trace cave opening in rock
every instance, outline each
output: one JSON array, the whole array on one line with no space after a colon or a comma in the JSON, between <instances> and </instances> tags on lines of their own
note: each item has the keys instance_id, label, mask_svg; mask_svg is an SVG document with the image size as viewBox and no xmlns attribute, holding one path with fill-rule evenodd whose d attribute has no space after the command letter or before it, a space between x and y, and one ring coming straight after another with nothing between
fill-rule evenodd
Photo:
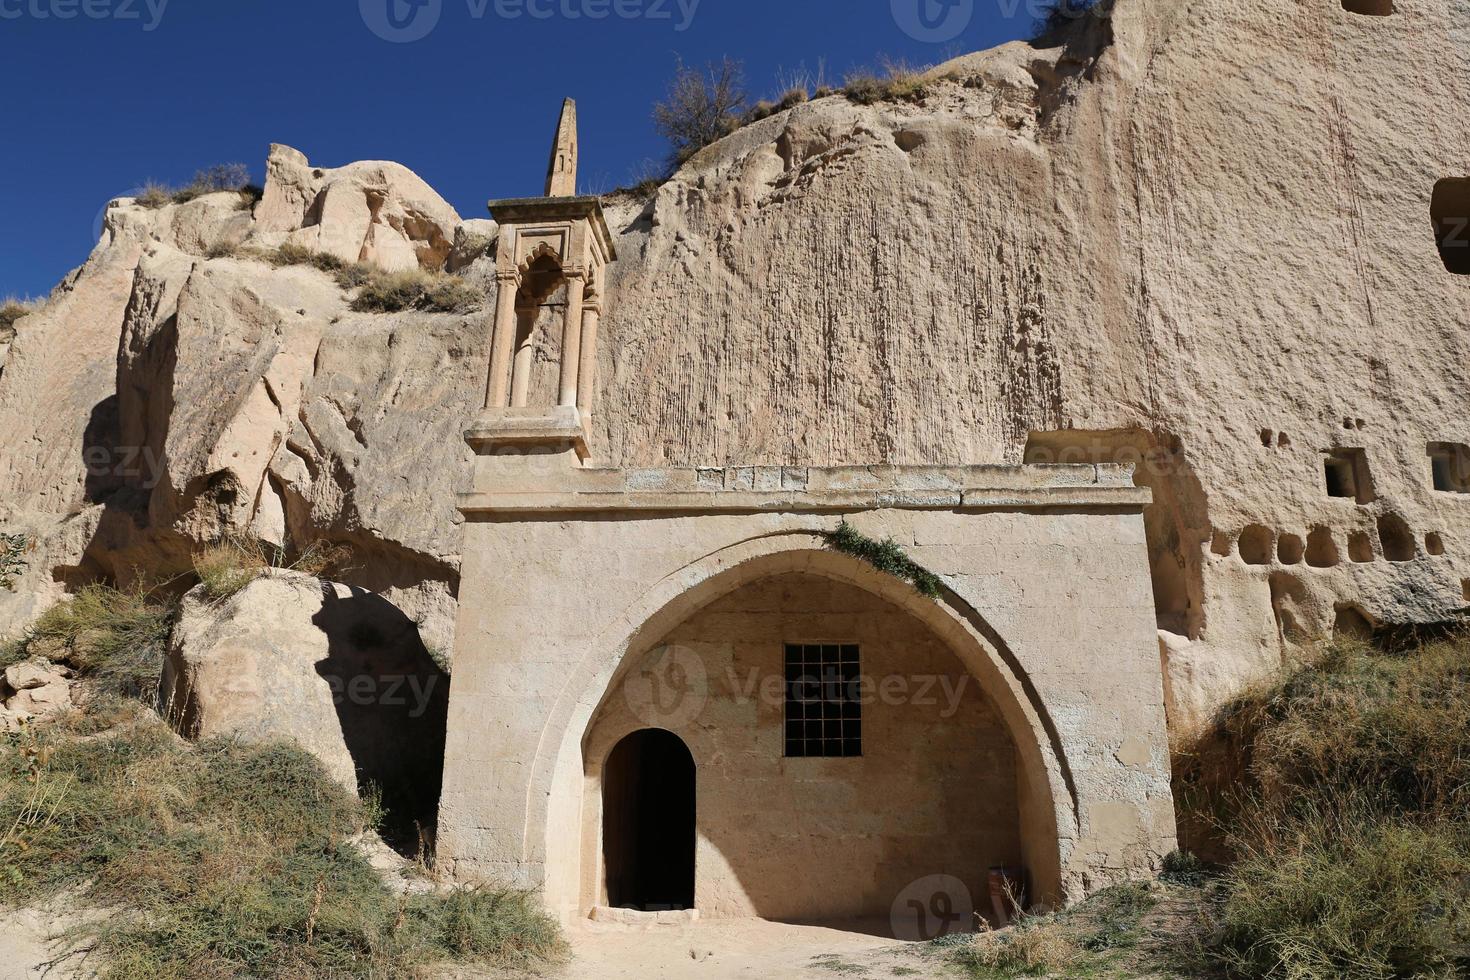
<instances>
[{"instance_id":1,"label":"cave opening in rock","mask_svg":"<svg viewBox=\"0 0 1470 980\"><path fill-rule=\"evenodd\" d=\"M1459 275L1470 275L1470 178L1448 178L1438 182L1433 191L1431 202L1431 218L1439 255L1447 271Z\"/></svg>"},{"instance_id":2,"label":"cave opening in rock","mask_svg":"<svg viewBox=\"0 0 1470 980\"><path fill-rule=\"evenodd\" d=\"M1365 640L1371 640L1375 631L1371 619L1357 606L1349 604L1338 604L1336 611L1333 632L1334 638Z\"/></svg>"},{"instance_id":3,"label":"cave opening in rock","mask_svg":"<svg viewBox=\"0 0 1470 980\"><path fill-rule=\"evenodd\" d=\"M1470 493L1470 449L1461 444L1444 442L1433 442L1428 444L1427 451L1430 461L1432 485L1434 491L1448 493Z\"/></svg>"},{"instance_id":4,"label":"cave opening in rock","mask_svg":"<svg viewBox=\"0 0 1470 980\"><path fill-rule=\"evenodd\" d=\"M1343 9L1351 13L1369 16L1389 16L1396 12L1393 0L1342 0Z\"/></svg>"}]
</instances>

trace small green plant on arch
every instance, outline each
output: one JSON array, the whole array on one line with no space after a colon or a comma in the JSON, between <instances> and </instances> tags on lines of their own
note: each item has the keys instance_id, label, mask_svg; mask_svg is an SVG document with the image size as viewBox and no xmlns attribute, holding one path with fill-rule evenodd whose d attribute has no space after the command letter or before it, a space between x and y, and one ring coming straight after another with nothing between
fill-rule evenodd
<instances>
[{"instance_id":1,"label":"small green plant on arch","mask_svg":"<svg viewBox=\"0 0 1470 980\"><path fill-rule=\"evenodd\" d=\"M939 577L913 561L891 537L880 541L863 534L844 519L836 530L823 535L829 548L861 560L880 571L910 583L922 596L937 600L942 592L943 584Z\"/></svg>"}]
</instances>

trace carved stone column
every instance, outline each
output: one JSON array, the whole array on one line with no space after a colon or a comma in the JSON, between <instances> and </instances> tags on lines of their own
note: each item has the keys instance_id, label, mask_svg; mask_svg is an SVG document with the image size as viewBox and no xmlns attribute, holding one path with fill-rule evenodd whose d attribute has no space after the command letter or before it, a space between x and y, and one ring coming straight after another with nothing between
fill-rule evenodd
<instances>
[{"instance_id":1,"label":"carved stone column","mask_svg":"<svg viewBox=\"0 0 1470 980\"><path fill-rule=\"evenodd\" d=\"M595 294L584 306L582 321L580 355L579 359L577 404L586 419L590 420L593 413L593 402L595 391L597 340L601 311L601 297Z\"/></svg>"},{"instance_id":2,"label":"carved stone column","mask_svg":"<svg viewBox=\"0 0 1470 980\"><path fill-rule=\"evenodd\" d=\"M510 379L514 340L517 327L515 306L519 285L519 277L514 273L502 273L497 275L498 293L493 328L492 353L485 406L487 410L505 408L508 404L508 387Z\"/></svg>"},{"instance_id":3,"label":"carved stone column","mask_svg":"<svg viewBox=\"0 0 1470 980\"><path fill-rule=\"evenodd\" d=\"M586 281L584 272L568 272L567 289L567 307L565 313L561 359L559 406L572 407L577 406L579 368L581 363L582 327Z\"/></svg>"},{"instance_id":4,"label":"carved stone column","mask_svg":"<svg viewBox=\"0 0 1470 980\"><path fill-rule=\"evenodd\" d=\"M516 306L516 333L517 341L514 347L510 406L514 408L524 407L528 404L530 380L534 365L535 349L535 327L540 308L539 304L532 302Z\"/></svg>"}]
</instances>

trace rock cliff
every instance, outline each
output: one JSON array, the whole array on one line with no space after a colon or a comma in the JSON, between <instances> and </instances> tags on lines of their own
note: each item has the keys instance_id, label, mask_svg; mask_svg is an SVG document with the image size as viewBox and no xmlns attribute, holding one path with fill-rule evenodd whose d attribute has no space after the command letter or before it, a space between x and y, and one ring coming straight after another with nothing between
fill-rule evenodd
<instances>
[{"instance_id":1,"label":"rock cliff","mask_svg":"<svg viewBox=\"0 0 1470 980\"><path fill-rule=\"evenodd\" d=\"M607 203L619 250L604 321L593 452L612 466L1131 461L1157 498L1147 517L1161 640L1176 724L1185 724L1313 632L1451 619L1470 597L1470 282L1436 243L1469 172L1470 13L1435 0L1397 0L1392 16L1352 14L1340 0L1122 0L1045 47L1016 43L934 68L920 98L862 106L835 95L766 118L698 154L649 200L617 195ZM0 628L13 628L76 582L182 567L195 545L233 529L297 547L317 537L351 545L359 557L350 584L384 593L420 623L429 645L449 647L458 568L455 499L470 457L459 436L483 391L487 314L354 314L337 282L311 267L272 268L249 250L289 243L390 269L450 266L490 289L489 222L466 222L408 170L383 162L314 170L300 152L274 148L264 198L251 212L225 194L153 211L116 201L97 249L18 330L0 368L0 530L33 534L40 544L16 595L0 594Z\"/></svg>"}]
</instances>

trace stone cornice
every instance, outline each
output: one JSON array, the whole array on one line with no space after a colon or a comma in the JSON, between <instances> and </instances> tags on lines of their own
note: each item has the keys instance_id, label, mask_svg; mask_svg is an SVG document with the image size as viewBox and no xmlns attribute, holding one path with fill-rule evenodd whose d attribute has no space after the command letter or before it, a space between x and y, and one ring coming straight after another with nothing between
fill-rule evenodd
<instances>
[{"instance_id":1,"label":"stone cornice","mask_svg":"<svg viewBox=\"0 0 1470 980\"><path fill-rule=\"evenodd\" d=\"M581 469L548 473L543 480L522 482L514 489L480 491L459 495L458 507L466 515L609 512L614 511L678 513L833 512L884 509L915 510L1111 510L1136 512L1153 501L1150 489L1134 487L1129 466L1082 464L1057 466L902 467L888 466L811 468L797 467L741 467L722 469L599 470Z\"/></svg>"}]
</instances>

